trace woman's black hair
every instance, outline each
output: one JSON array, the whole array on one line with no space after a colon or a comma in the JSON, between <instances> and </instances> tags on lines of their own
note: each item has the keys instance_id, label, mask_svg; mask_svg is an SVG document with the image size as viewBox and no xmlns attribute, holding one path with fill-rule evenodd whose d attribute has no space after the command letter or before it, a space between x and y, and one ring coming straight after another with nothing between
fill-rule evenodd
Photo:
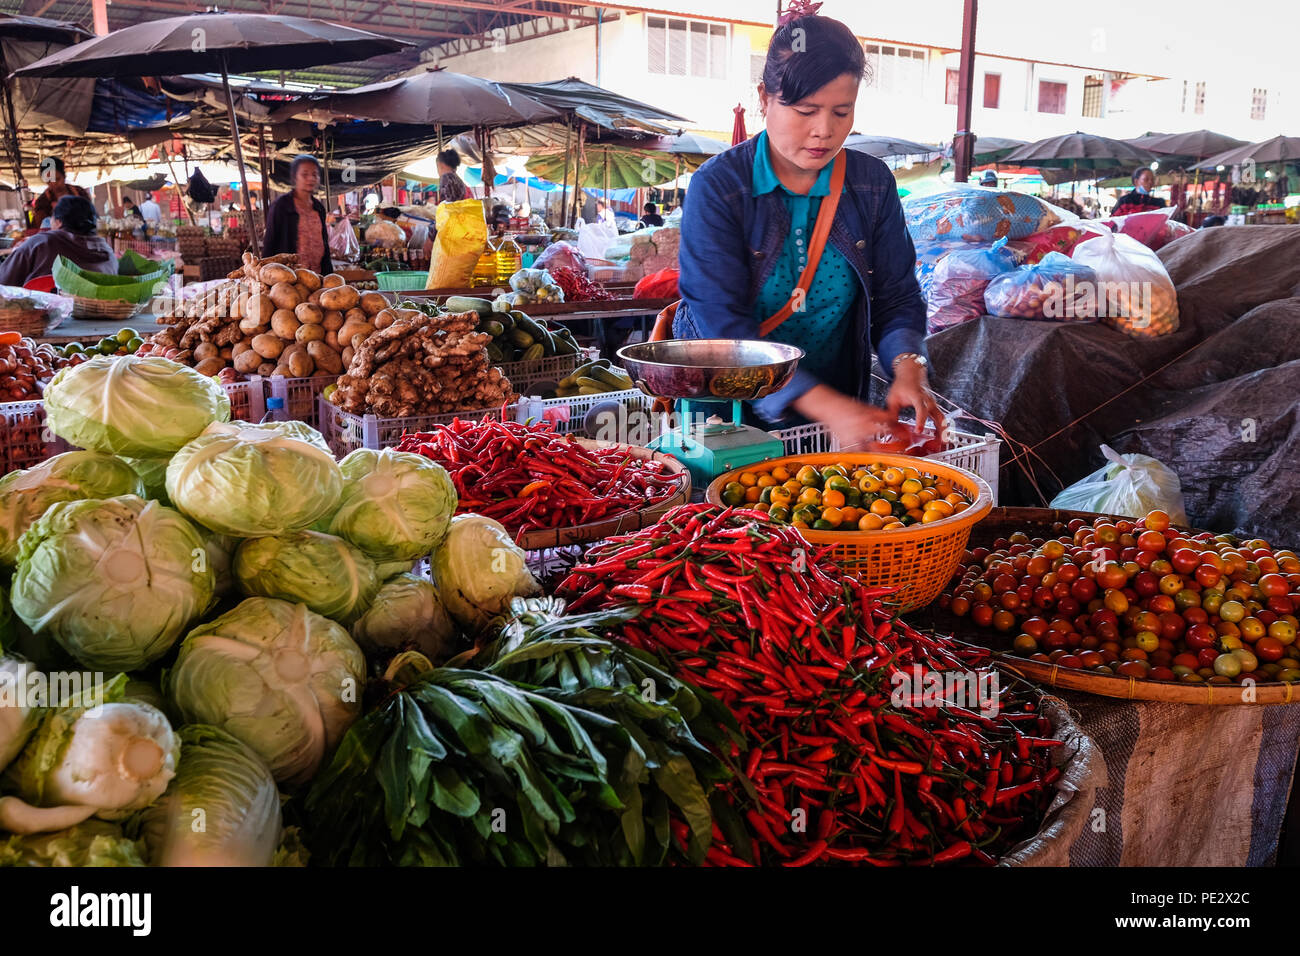
<instances>
[{"instance_id":1,"label":"woman's black hair","mask_svg":"<svg viewBox=\"0 0 1300 956\"><path fill-rule=\"evenodd\" d=\"M647 202L644 206L644 212L648 214L657 214L658 211L657 204L653 202Z\"/></svg>"},{"instance_id":2,"label":"woman's black hair","mask_svg":"<svg viewBox=\"0 0 1300 956\"><path fill-rule=\"evenodd\" d=\"M93 233L96 229L97 217L93 204L86 198L73 195L67 195L60 198L55 204L51 213L51 218L59 220L64 228L73 233L87 234Z\"/></svg>"},{"instance_id":3,"label":"woman's black hair","mask_svg":"<svg viewBox=\"0 0 1300 956\"><path fill-rule=\"evenodd\" d=\"M399 218L402 214L400 208L393 206L379 208L378 212L386 217L394 219Z\"/></svg>"},{"instance_id":4,"label":"woman's black hair","mask_svg":"<svg viewBox=\"0 0 1300 956\"><path fill-rule=\"evenodd\" d=\"M860 81L866 74L865 54L861 42L843 22L827 17L809 15L796 18L779 27L774 33L768 47L762 79L766 91L784 105L791 105L811 95L827 84L848 73Z\"/></svg>"},{"instance_id":5,"label":"woman's black hair","mask_svg":"<svg viewBox=\"0 0 1300 956\"><path fill-rule=\"evenodd\" d=\"M461 161L459 155L456 150L449 148L442 151L437 154L437 160L453 171L457 169Z\"/></svg>"},{"instance_id":6,"label":"woman's black hair","mask_svg":"<svg viewBox=\"0 0 1300 956\"><path fill-rule=\"evenodd\" d=\"M1132 181L1135 185L1143 172L1152 172L1154 178L1154 173L1149 166L1144 165L1136 168L1133 172L1131 178Z\"/></svg>"},{"instance_id":7,"label":"woman's black hair","mask_svg":"<svg viewBox=\"0 0 1300 956\"><path fill-rule=\"evenodd\" d=\"M309 154L300 154L291 161L289 173L289 179L291 186L296 182L296 175L299 169L305 164L311 164L315 166L319 176L323 178L323 168L319 160Z\"/></svg>"}]
</instances>

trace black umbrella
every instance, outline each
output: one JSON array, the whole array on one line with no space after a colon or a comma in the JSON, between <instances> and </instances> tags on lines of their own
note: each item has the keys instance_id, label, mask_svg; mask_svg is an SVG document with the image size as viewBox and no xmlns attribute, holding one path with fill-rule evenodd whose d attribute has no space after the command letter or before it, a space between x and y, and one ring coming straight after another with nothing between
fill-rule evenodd
<instances>
[{"instance_id":1,"label":"black umbrella","mask_svg":"<svg viewBox=\"0 0 1300 956\"><path fill-rule=\"evenodd\" d=\"M324 103L335 113L356 118L406 124L465 126L490 126L537 122L558 118L559 112L521 92L509 90L492 81L444 70L439 70L373 84L329 96Z\"/></svg>"},{"instance_id":2,"label":"black umbrella","mask_svg":"<svg viewBox=\"0 0 1300 956\"><path fill-rule=\"evenodd\" d=\"M1008 164L1078 170L1101 170L1149 163L1157 158L1149 151L1125 142L1091 134L1076 132L1027 144L1005 155L1000 162Z\"/></svg>"},{"instance_id":3,"label":"black umbrella","mask_svg":"<svg viewBox=\"0 0 1300 956\"><path fill-rule=\"evenodd\" d=\"M872 136L861 134L852 134L844 142L844 148L866 153L880 159L898 158L913 155L923 155L942 154L942 147L919 143L905 139L883 136Z\"/></svg>"},{"instance_id":4,"label":"black umbrella","mask_svg":"<svg viewBox=\"0 0 1300 956\"><path fill-rule=\"evenodd\" d=\"M1269 140L1232 149L1211 157L1195 168L1211 171L1219 166L1234 166L1250 162L1265 164L1296 162L1300 161L1300 137L1289 137L1280 135Z\"/></svg>"},{"instance_id":5,"label":"black umbrella","mask_svg":"<svg viewBox=\"0 0 1300 956\"><path fill-rule=\"evenodd\" d=\"M983 136L976 137L972 160L974 164L978 165L991 163L996 164L1002 163L1007 155L1019 148L1027 145L1026 141L1001 137Z\"/></svg>"},{"instance_id":6,"label":"black umbrella","mask_svg":"<svg viewBox=\"0 0 1300 956\"><path fill-rule=\"evenodd\" d=\"M1157 154L1169 156L1177 156L1200 160L1233 149L1248 145L1245 141L1203 129L1198 131L1170 134L1151 134L1126 141L1128 143Z\"/></svg>"},{"instance_id":7,"label":"black umbrella","mask_svg":"<svg viewBox=\"0 0 1300 956\"><path fill-rule=\"evenodd\" d=\"M155 76L213 71L221 74L241 180L245 217L252 242L257 242L229 73L240 72L299 69L315 65L365 59L412 45L406 42L322 20L283 16L221 13L191 15L144 22L77 44L16 71L16 75L41 76Z\"/></svg>"}]
</instances>

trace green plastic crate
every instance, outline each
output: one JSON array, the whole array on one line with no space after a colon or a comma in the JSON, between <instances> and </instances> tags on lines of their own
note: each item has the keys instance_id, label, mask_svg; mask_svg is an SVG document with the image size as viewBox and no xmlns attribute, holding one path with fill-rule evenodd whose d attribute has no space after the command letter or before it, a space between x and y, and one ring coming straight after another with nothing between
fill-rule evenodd
<instances>
[{"instance_id":1,"label":"green plastic crate","mask_svg":"<svg viewBox=\"0 0 1300 956\"><path fill-rule=\"evenodd\" d=\"M387 271L375 273L377 283L379 291L398 291L421 290L425 289L428 279L428 271Z\"/></svg>"}]
</instances>

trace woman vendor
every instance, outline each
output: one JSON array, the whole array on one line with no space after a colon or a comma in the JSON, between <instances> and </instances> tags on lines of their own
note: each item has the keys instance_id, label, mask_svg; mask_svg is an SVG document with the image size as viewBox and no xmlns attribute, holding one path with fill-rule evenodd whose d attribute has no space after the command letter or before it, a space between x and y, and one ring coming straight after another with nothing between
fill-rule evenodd
<instances>
[{"instance_id":1,"label":"woman vendor","mask_svg":"<svg viewBox=\"0 0 1300 956\"><path fill-rule=\"evenodd\" d=\"M673 338L764 338L801 347L806 353L789 384L752 405L767 427L786 427L808 421L824 422L846 447L862 445L890 431L901 409L914 408L919 424L931 419L940 428L941 414L927 385L924 339L926 308L914 273L915 255L891 171L877 158L841 147L854 125L854 109L865 66L862 46L844 23L816 15L797 2L772 36L758 93L766 130L708 161L693 175L682 215L679 292L682 298L672 318ZM873 350L890 381L885 410L868 404ZM816 226L824 203L832 203L828 238L819 250Z\"/></svg>"}]
</instances>

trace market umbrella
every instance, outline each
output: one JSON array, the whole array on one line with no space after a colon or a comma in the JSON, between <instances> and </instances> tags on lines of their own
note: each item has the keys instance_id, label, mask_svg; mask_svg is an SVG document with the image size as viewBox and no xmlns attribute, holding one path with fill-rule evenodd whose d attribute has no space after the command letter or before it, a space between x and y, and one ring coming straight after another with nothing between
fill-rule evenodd
<instances>
[{"instance_id":1,"label":"market umbrella","mask_svg":"<svg viewBox=\"0 0 1300 956\"><path fill-rule=\"evenodd\" d=\"M975 143L972 161L974 165L997 164L1001 163L1005 157L1014 150L1026 145L1026 141L1001 137L991 137L977 136Z\"/></svg>"},{"instance_id":2,"label":"market umbrella","mask_svg":"<svg viewBox=\"0 0 1300 956\"><path fill-rule=\"evenodd\" d=\"M408 42L317 19L259 14L204 13L143 22L82 42L19 69L16 76L88 76L97 77L156 76L211 71L220 72L240 173L246 223L254 246L257 241L229 73L297 69L321 64L365 59L411 46Z\"/></svg>"},{"instance_id":3,"label":"market umbrella","mask_svg":"<svg viewBox=\"0 0 1300 956\"><path fill-rule=\"evenodd\" d=\"M1259 143L1250 144L1223 152L1209 158L1193 168L1211 171L1219 166L1233 166L1240 165L1249 161L1258 164L1268 164L1294 162L1300 161L1300 137L1278 136Z\"/></svg>"},{"instance_id":4,"label":"market umbrella","mask_svg":"<svg viewBox=\"0 0 1300 956\"><path fill-rule=\"evenodd\" d=\"M604 183L606 166L609 172L609 189L636 188L658 185L674 179L680 169L694 170L709 157L698 154L671 154L663 152L600 144L587 144L578 155L576 176L573 181L577 184ZM565 154L533 156L526 164L526 170L539 178L555 182L563 182L566 174ZM569 168L575 166L572 157L568 164Z\"/></svg>"},{"instance_id":5,"label":"market umbrella","mask_svg":"<svg viewBox=\"0 0 1300 956\"><path fill-rule=\"evenodd\" d=\"M1203 129L1191 132L1168 134L1152 134L1125 141L1131 144L1156 154L1201 159L1248 145L1245 141Z\"/></svg>"},{"instance_id":6,"label":"market umbrella","mask_svg":"<svg viewBox=\"0 0 1300 956\"><path fill-rule=\"evenodd\" d=\"M1077 132L1029 143L1012 151L1002 158L1001 162L1018 165L1079 170L1108 170L1126 166L1130 167L1154 161L1158 158L1150 151L1123 141L1081 132Z\"/></svg>"},{"instance_id":7,"label":"market umbrella","mask_svg":"<svg viewBox=\"0 0 1300 956\"><path fill-rule=\"evenodd\" d=\"M509 90L495 82L445 70L439 70L373 84L330 96L326 100L329 109L341 115L394 123L460 126L491 126L538 122L558 118L560 112L519 91Z\"/></svg>"},{"instance_id":8,"label":"market umbrella","mask_svg":"<svg viewBox=\"0 0 1300 956\"><path fill-rule=\"evenodd\" d=\"M734 120L731 145L735 146L744 142L748 137L745 126L744 116L745 112L743 105L739 104L733 108Z\"/></svg>"},{"instance_id":9,"label":"market umbrella","mask_svg":"<svg viewBox=\"0 0 1300 956\"><path fill-rule=\"evenodd\" d=\"M916 155L930 155L942 153L942 148L933 145L923 144L899 138L880 136L869 136L861 134L852 134L844 141L844 147L869 154L881 159L885 159Z\"/></svg>"}]
</instances>

